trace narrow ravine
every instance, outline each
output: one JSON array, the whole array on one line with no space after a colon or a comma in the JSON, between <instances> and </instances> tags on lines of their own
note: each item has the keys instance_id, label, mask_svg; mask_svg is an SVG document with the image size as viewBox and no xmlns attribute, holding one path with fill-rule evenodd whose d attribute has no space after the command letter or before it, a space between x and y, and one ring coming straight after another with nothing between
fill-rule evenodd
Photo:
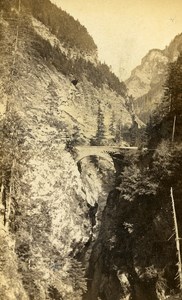
<instances>
[{"instance_id":1,"label":"narrow ravine","mask_svg":"<svg viewBox=\"0 0 182 300\"><path fill-rule=\"evenodd\" d=\"M91 226L91 236L85 248L82 252L78 254L77 258L85 265L86 269L90 268L89 267L89 261L92 249L99 236L99 234L102 222L103 212L106 206L109 192L114 188L115 182L116 172L112 161L107 161L101 158L95 156L93 157L88 157L83 160L80 165L80 174L83 184L86 195L88 212L86 217L90 220Z\"/></svg>"},{"instance_id":2,"label":"narrow ravine","mask_svg":"<svg viewBox=\"0 0 182 300\"><path fill-rule=\"evenodd\" d=\"M120 168L120 173L115 174L115 178L114 185L108 194L106 205L103 211L100 225L96 239L92 245L88 268L86 273L87 283L87 292L83 295L83 300L158 300L166 299L168 293L175 288L177 283L172 279L177 269L174 263L176 254L175 253L174 240L166 238L170 235L172 225L172 214L170 214L170 203L166 188L163 183L154 184L154 178L150 176L150 183L148 183L149 177L149 165L154 170L156 167L156 160L151 153L143 153L139 150L138 154L134 156L125 156L122 163L118 161L118 171ZM166 156L161 152L161 158ZM161 236L161 230L163 230L163 236Z\"/></svg>"},{"instance_id":3,"label":"narrow ravine","mask_svg":"<svg viewBox=\"0 0 182 300\"><path fill-rule=\"evenodd\" d=\"M0 300L182 300L182 294L182 250L182 197L182 141L181 137L182 127L182 34L178 34L164 50L151 49L141 61L141 65L133 70L129 79L124 82L100 56L100 51L87 29L76 17L54 4L56 0L0 0L0 7L0 74L0 265ZM131 5L131 22L141 14L133 15L133 6ZM126 67L124 61L119 66L115 66L119 72ZM105 8L101 4L101 16ZM126 39L127 46L131 41ZM121 9L121 23L123 10Z\"/></svg>"}]
</instances>

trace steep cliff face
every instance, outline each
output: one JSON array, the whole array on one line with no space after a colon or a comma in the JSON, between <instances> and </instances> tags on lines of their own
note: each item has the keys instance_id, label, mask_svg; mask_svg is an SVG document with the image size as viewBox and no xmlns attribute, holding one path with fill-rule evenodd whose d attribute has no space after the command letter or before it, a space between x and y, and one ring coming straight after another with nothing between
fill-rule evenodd
<instances>
[{"instance_id":1,"label":"steep cliff face","mask_svg":"<svg viewBox=\"0 0 182 300\"><path fill-rule=\"evenodd\" d=\"M182 177L181 173L182 155L182 85L182 53L177 60L171 64L166 83L166 88L165 98L159 107L158 111L147 127L148 142L147 147L137 151L131 155L125 153L124 157L117 162L118 168L116 186L109 195L103 215L99 236L93 248L88 271L88 292L83 296L85 300L101 299L106 300L118 299L149 300L182 299L181 278L181 246L182 222L181 218L182 208L181 198L182 190Z\"/></svg>"},{"instance_id":2,"label":"steep cliff face","mask_svg":"<svg viewBox=\"0 0 182 300\"><path fill-rule=\"evenodd\" d=\"M77 58L71 59L69 55L64 54L61 43L47 30L45 26L34 19L28 19L25 15L18 21L16 14L15 16L16 22L10 23L2 19L1 30L4 39L2 40L4 52L2 52L3 57L2 66L4 79L2 81L2 92L4 100L8 91L4 93L4 89L10 89L12 84L14 91L13 97L19 97L21 101L16 101L16 107L23 106L19 108L29 110L29 115L34 114L35 109L39 111L39 120L41 124L41 116L45 115L50 128L54 131L54 127L58 130L62 131L63 138L72 131L74 126L77 126L83 135L87 137L91 137L96 133L97 124L98 102L100 103L105 117L106 135L108 135L111 116L113 111L116 111L116 121L121 120L122 123L130 126L132 122L130 113L126 110L125 99L115 91L109 88L106 81L105 86L101 87L93 84L92 80L97 73L97 67L93 64L78 56ZM16 33L14 26L19 21L19 30L18 47L12 58L11 51L14 51L14 36ZM86 76L91 66L93 74ZM56 48L51 46L51 43L57 43ZM64 75L64 71L68 72L67 76ZM5 47L9 45L9 52ZM75 72L70 70L75 67ZM32 21L32 25L27 23ZM79 83L74 84L75 80ZM81 67L80 64L86 65Z\"/></svg>"},{"instance_id":3,"label":"steep cliff face","mask_svg":"<svg viewBox=\"0 0 182 300\"><path fill-rule=\"evenodd\" d=\"M175 163L178 180L173 175L174 162L167 143L163 143L156 152L147 157L140 152L140 158L131 156L119 158L118 177L115 182L113 165L95 157L83 158L78 167L74 159L74 144L88 144L97 131L98 123L98 112L101 113L106 143L110 141L110 131L119 125L119 130L130 127L133 121L137 122L124 85L110 72L108 67L98 62L96 46L84 28L64 12L59 10L48 1L1 1L0 36L1 66L0 103L1 116L0 179L0 241L0 293L2 300L52 300L76 300L87 299L91 300L158 299L163 300L178 287L174 278L177 270L174 240L169 238L172 233L173 223L169 195L162 184L167 182L168 187L173 182L178 189L177 204L180 209L180 195L181 179L180 175L181 155ZM166 54L156 51L150 53L151 65L156 58L158 62L154 67L154 72L158 64L165 65L165 55L171 55L177 48L175 42L170 50L166 49ZM155 79L151 75L146 81L146 91L150 81ZM145 59L145 72L150 69ZM113 191L106 197L115 184Z\"/></svg>"},{"instance_id":4,"label":"steep cliff face","mask_svg":"<svg viewBox=\"0 0 182 300\"><path fill-rule=\"evenodd\" d=\"M131 94L134 98L134 105L136 113L144 122L148 122L149 117L159 104L161 99L163 95L163 85L164 85L168 68L168 64L176 60L182 48L182 33L174 38L170 45L163 50L154 49L149 51L149 53L141 60L141 65L135 68L132 72L130 78L126 80L126 84L129 90L129 94Z\"/></svg>"},{"instance_id":5,"label":"steep cliff face","mask_svg":"<svg viewBox=\"0 0 182 300\"><path fill-rule=\"evenodd\" d=\"M181 210L180 198L181 184L181 176L179 176L179 162L181 161L180 146L178 150L173 150L178 152L178 158L174 156L170 150L168 142L163 141L153 153L145 155L140 152L138 157L126 157L121 164L121 173L118 179L121 180L114 190L109 194L106 206L104 210L99 236L92 250L87 276L88 278L88 290L83 299L88 300L102 299L103 300L121 299L148 300L163 300L168 299L170 294L172 299L181 299L181 295L171 296L178 292L178 288L179 280L176 276L177 272L177 260L175 244L175 239L173 235L173 216L171 207L170 190L169 186L173 184L175 192L175 202L177 213L179 232L181 232L181 220L180 216Z\"/></svg>"},{"instance_id":6,"label":"steep cliff face","mask_svg":"<svg viewBox=\"0 0 182 300\"><path fill-rule=\"evenodd\" d=\"M87 144L96 133L99 104L104 114L105 135L109 134L110 119L114 110L116 114L116 121L129 127L132 123L132 117L125 104L126 91L124 85L110 72L108 66L98 63L96 46L83 27L47 1L2 1L0 22L1 66L0 106L1 146L0 150L1 162L1 173L0 182L1 188L0 211L1 223L0 228L2 241L0 247L2 261L1 266L1 283L0 292L2 300L23 299L40 299L81 299L83 293L87 290L84 267L88 264L83 258L88 249L91 241L98 234L98 223L105 205L108 191L107 181L109 172L107 165L101 167L100 163L95 161L89 162L83 160L82 165L84 176L79 173L78 168L72 156L68 150L68 141ZM69 33L73 30L74 34L64 38L60 24L58 20L61 16ZM47 15L48 7L56 13L55 24L52 15ZM82 39L75 42L75 30L81 33ZM84 169L84 164L89 165L91 170Z\"/></svg>"}]
</instances>

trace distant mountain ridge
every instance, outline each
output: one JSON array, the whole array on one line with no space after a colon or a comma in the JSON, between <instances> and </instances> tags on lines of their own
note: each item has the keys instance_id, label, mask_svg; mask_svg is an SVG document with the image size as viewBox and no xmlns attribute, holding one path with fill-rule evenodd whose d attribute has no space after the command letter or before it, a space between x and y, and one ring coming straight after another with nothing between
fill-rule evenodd
<instances>
[{"instance_id":1,"label":"distant mountain ridge","mask_svg":"<svg viewBox=\"0 0 182 300\"><path fill-rule=\"evenodd\" d=\"M154 49L150 50L146 56L142 59L141 64L134 69L131 73L130 78L125 81L129 92L134 98L134 106L136 113L142 121L147 122L150 116L160 102L160 100L163 95L163 85L164 85L168 68L168 64L176 60L179 54L182 49L182 34L178 34L172 41L164 50Z\"/></svg>"}]
</instances>

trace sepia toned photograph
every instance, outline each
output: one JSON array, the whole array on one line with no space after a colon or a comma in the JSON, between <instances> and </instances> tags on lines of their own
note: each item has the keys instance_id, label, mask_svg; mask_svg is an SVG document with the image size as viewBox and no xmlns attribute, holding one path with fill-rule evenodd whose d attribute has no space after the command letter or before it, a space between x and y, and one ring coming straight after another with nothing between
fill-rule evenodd
<instances>
[{"instance_id":1,"label":"sepia toned photograph","mask_svg":"<svg viewBox=\"0 0 182 300\"><path fill-rule=\"evenodd\" d=\"M0 0L0 300L182 300L182 0Z\"/></svg>"}]
</instances>

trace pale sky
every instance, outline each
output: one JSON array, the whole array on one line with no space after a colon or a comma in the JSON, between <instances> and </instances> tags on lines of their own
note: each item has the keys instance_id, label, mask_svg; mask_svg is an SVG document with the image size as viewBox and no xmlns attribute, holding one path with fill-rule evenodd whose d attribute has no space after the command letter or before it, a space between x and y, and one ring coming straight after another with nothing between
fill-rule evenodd
<instances>
[{"instance_id":1,"label":"pale sky","mask_svg":"<svg viewBox=\"0 0 182 300\"><path fill-rule=\"evenodd\" d=\"M130 75L130 71L140 63L143 56L145 56L149 50L155 48L164 49L178 33L182 33L182 0L51 0L78 20L85 26L93 38L98 48L99 59L107 64L112 66L112 70L122 79L126 79Z\"/></svg>"}]
</instances>

